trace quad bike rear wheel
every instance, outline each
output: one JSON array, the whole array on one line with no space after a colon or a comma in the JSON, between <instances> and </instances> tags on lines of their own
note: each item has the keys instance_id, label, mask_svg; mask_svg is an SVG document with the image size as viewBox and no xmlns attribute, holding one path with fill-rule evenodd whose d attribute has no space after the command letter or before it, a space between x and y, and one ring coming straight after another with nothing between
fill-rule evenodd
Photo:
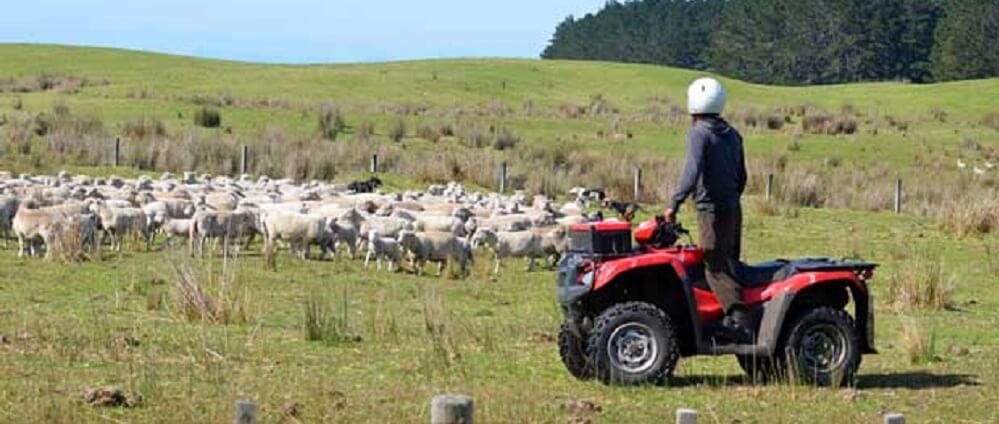
<instances>
[{"instance_id":1,"label":"quad bike rear wheel","mask_svg":"<svg viewBox=\"0 0 999 424\"><path fill-rule=\"evenodd\" d=\"M575 377L581 380L591 379L593 376L593 369L586 354L586 335L578 336L569 322L564 322L561 326L558 335L558 344L560 357L567 370Z\"/></svg>"},{"instance_id":2,"label":"quad bike rear wheel","mask_svg":"<svg viewBox=\"0 0 999 424\"><path fill-rule=\"evenodd\" d=\"M819 386L843 386L851 384L860 363L859 343L853 319L845 311L828 307L820 307L800 313L789 324L786 336L781 346L783 350L782 355L786 361L787 372L799 381Z\"/></svg>"},{"instance_id":3,"label":"quad bike rear wheel","mask_svg":"<svg viewBox=\"0 0 999 424\"><path fill-rule=\"evenodd\" d=\"M604 383L627 385L654 384L663 384L672 373L679 358L678 344L669 318L659 307L643 302L629 302L612 306L598 316L588 338L587 355L593 366L594 375Z\"/></svg>"}]
</instances>

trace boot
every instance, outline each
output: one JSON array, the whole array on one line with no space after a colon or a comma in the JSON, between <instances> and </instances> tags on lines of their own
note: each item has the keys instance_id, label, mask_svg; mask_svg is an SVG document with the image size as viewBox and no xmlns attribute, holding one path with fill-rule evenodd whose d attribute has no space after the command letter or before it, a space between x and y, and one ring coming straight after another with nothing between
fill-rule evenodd
<instances>
[{"instance_id":1,"label":"boot","mask_svg":"<svg viewBox=\"0 0 999 424\"><path fill-rule=\"evenodd\" d=\"M752 344L754 340L752 328L752 321L747 310L742 306L734 306L726 315L722 321L720 331L721 335L725 338L739 344Z\"/></svg>"}]
</instances>

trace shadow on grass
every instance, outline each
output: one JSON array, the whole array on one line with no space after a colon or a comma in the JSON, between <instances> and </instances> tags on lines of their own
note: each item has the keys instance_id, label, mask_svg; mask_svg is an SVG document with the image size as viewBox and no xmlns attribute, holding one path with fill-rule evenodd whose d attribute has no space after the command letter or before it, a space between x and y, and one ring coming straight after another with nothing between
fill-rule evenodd
<instances>
[{"instance_id":1,"label":"shadow on grass","mask_svg":"<svg viewBox=\"0 0 999 424\"><path fill-rule=\"evenodd\" d=\"M980 385L975 376L968 374L936 374L918 371L916 372L908 372L888 374L862 374L857 377L856 387L862 389L895 389L904 388L913 389L946 388L961 386L976 386Z\"/></svg>"},{"instance_id":2,"label":"shadow on grass","mask_svg":"<svg viewBox=\"0 0 999 424\"><path fill-rule=\"evenodd\" d=\"M859 389L914 389L947 388L962 386L979 386L976 376L968 374L935 374L919 371L888 374L862 374L858 376L855 387ZM780 382L771 383L753 382L744 375L687 375L672 378L668 385L672 387L687 387L698 386L721 387L727 386L780 385Z\"/></svg>"}]
</instances>

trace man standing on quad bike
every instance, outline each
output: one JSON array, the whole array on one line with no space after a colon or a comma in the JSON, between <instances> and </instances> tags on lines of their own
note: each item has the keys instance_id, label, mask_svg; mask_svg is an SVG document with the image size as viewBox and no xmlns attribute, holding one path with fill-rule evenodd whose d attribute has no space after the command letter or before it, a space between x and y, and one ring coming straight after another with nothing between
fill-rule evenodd
<instances>
[{"instance_id":1,"label":"man standing on quad bike","mask_svg":"<svg viewBox=\"0 0 999 424\"><path fill-rule=\"evenodd\" d=\"M727 98L723 85L713 78L699 78L687 89L688 110L692 117L693 123L687 137L686 163L676 192L664 212L667 221L675 223L676 213L687 198L692 197L696 207L700 241L703 248L707 282L724 308L725 315L721 329L728 339L749 343L752 338L750 317L741 297L741 287L734 278L733 265L740 259L742 223L741 197L747 182L742 136L721 117Z\"/></svg>"}]
</instances>

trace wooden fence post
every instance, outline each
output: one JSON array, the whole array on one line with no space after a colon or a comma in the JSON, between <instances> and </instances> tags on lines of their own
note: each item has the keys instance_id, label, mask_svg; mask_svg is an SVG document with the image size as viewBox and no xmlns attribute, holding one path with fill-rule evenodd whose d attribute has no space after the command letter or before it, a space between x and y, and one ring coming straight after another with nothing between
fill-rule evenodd
<instances>
[{"instance_id":1,"label":"wooden fence post","mask_svg":"<svg viewBox=\"0 0 999 424\"><path fill-rule=\"evenodd\" d=\"M773 198L773 187L774 175L772 172L767 174L766 185L766 200L771 201Z\"/></svg>"},{"instance_id":2,"label":"wooden fence post","mask_svg":"<svg viewBox=\"0 0 999 424\"><path fill-rule=\"evenodd\" d=\"M377 174L378 172L378 154L376 153L377 154L373 154L371 158L369 171L373 174Z\"/></svg>"},{"instance_id":3,"label":"wooden fence post","mask_svg":"<svg viewBox=\"0 0 999 424\"><path fill-rule=\"evenodd\" d=\"M637 167L634 170L633 193L633 200L637 202L641 195L642 185L642 172L641 168Z\"/></svg>"},{"instance_id":4,"label":"wooden fence post","mask_svg":"<svg viewBox=\"0 0 999 424\"><path fill-rule=\"evenodd\" d=\"M905 419L903 415L899 413L891 413L884 416L884 424L905 424Z\"/></svg>"},{"instance_id":5,"label":"wooden fence post","mask_svg":"<svg viewBox=\"0 0 999 424\"><path fill-rule=\"evenodd\" d=\"M236 402L235 408L236 406L234 422L236 424L251 424L255 423L255 419L256 407L254 403L251 399L243 399Z\"/></svg>"},{"instance_id":6,"label":"wooden fence post","mask_svg":"<svg viewBox=\"0 0 999 424\"><path fill-rule=\"evenodd\" d=\"M240 169L240 174L242 175L247 173L248 165L248 146L244 144L241 146Z\"/></svg>"},{"instance_id":7,"label":"wooden fence post","mask_svg":"<svg viewBox=\"0 0 999 424\"><path fill-rule=\"evenodd\" d=\"M114 142L113 151L113 166L117 168L120 164L120 154L121 146L120 137L116 137Z\"/></svg>"},{"instance_id":8,"label":"wooden fence post","mask_svg":"<svg viewBox=\"0 0 999 424\"><path fill-rule=\"evenodd\" d=\"M697 414L696 410L683 408L681 408L676 410L676 424L697 424Z\"/></svg>"},{"instance_id":9,"label":"wooden fence post","mask_svg":"<svg viewBox=\"0 0 999 424\"><path fill-rule=\"evenodd\" d=\"M431 424L473 424L473 402L472 398L466 395L454 394L444 394L433 397L431 404Z\"/></svg>"},{"instance_id":10,"label":"wooden fence post","mask_svg":"<svg viewBox=\"0 0 999 424\"><path fill-rule=\"evenodd\" d=\"M500 166L499 173L499 193L505 193L507 176L508 170L508 166L506 162L502 162Z\"/></svg>"},{"instance_id":11,"label":"wooden fence post","mask_svg":"<svg viewBox=\"0 0 999 424\"><path fill-rule=\"evenodd\" d=\"M901 214L902 200L902 181L899 177L896 181L894 192L894 214Z\"/></svg>"}]
</instances>

